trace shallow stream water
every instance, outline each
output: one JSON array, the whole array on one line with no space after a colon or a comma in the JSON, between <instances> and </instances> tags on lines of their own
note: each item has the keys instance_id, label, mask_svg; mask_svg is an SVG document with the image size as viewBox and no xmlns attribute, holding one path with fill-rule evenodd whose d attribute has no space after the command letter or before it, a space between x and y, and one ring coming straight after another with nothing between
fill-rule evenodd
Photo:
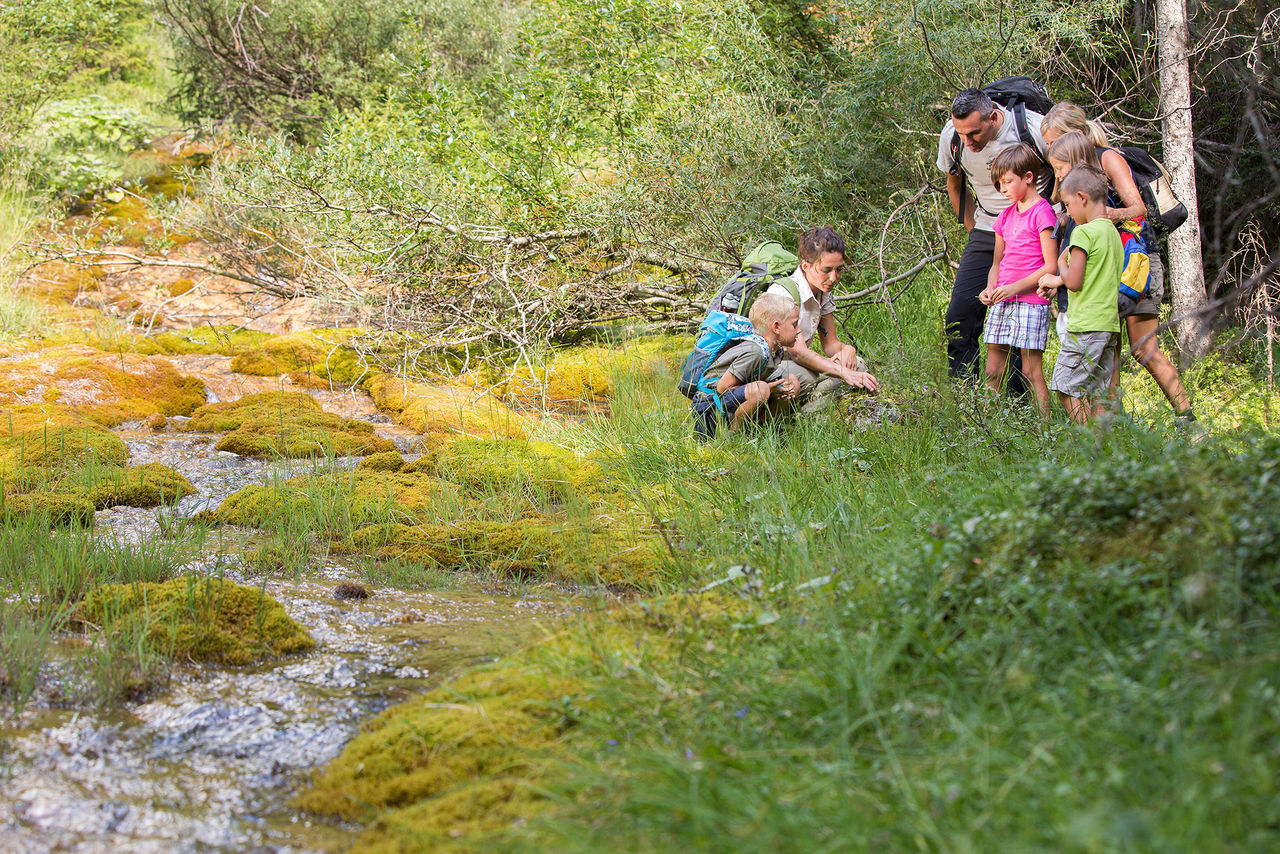
<instances>
[{"instance_id":1,"label":"shallow stream water","mask_svg":"<svg viewBox=\"0 0 1280 854\"><path fill-rule=\"evenodd\" d=\"M566 600L381 589L363 601L339 601L332 596L336 583L357 577L345 565L327 559L312 566L304 579L246 579L221 545L183 566L183 573L221 573L239 582L260 585L309 630L318 644L315 652L250 668L178 666L163 693L106 712L58 708L55 691L40 692L18 719L0 720L0 852L74 851L87 852L325 851L343 849L354 837L355 829L310 822L290 809L289 800L311 772L335 756L369 716L432 685L468 665L497 656L535 638L571 606ZM213 450L217 436L169 432L152 435L136 424L118 430L128 444L132 463L161 462L186 475L198 493L163 511L116 507L97 513L97 531L133 541L157 534L162 516L184 517L217 505L238 488L312 470L309 461L267 462ZM56 685L61 661L55 653L41 679ZM350 459L323 463L343 469L357 463ZM406 452L412 446L391 430Z\"/></svg>"}]
</instances>

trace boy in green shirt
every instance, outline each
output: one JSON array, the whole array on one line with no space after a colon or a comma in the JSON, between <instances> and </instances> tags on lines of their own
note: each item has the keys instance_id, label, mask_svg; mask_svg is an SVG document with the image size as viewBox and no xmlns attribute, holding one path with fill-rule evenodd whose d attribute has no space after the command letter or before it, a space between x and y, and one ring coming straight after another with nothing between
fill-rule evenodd
<instances>
[{"instance_id":1,"label":"boy in green shirt","mask_svg":"<svg viewBox=\"0 0 1280 854\"><path fill-rule=\"evenodd\" d=\"M1072 233L1067 251L1063 253L1061 275L1047 274L1041 277L1038 292L1043 297L1052 299L1061 285L1068 289L1068 327L1049 387L1059 393L1060 399L1073 423L1083 423L1104 413L1119 346L1118 286L1123 266L1124 250L1118 231L1106 216L1107 180L1100 171L1088 165L1079 165L1067 175L1060 186L1060 194L1077 226Z\"/></svg>"}]
</instances>

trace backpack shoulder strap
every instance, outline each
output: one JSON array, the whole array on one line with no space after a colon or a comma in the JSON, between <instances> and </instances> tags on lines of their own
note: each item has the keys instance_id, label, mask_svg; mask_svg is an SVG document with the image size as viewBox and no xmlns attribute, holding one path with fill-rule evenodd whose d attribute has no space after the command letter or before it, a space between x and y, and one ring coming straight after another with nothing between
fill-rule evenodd
<instances>
[{"instance_id":1,"label":"backpack shoulder strap","mask_svg":"<svg viewBox=\"0 0 1280 854\"><path fill-rule=\"evenodd\" d=\"M963 146L959 132L953 129L953 133L950 144L952 160L950 174L960 177L962 181L957 217L960 224L964 225L965 203L965 187L967 180L962 167L961 159Z\"/></svg>"},{"instance_id":2,"label":"backpack shoulder strap","mask_svg":"<svg viewBox=\"0 0 1280 854\"><path fill-rule=\"evenodd\" d=\"M797 284L790 276L776 278L773 282L783 286L797 306L801 305L801 301Z\"/></svg>"}]
</instances>

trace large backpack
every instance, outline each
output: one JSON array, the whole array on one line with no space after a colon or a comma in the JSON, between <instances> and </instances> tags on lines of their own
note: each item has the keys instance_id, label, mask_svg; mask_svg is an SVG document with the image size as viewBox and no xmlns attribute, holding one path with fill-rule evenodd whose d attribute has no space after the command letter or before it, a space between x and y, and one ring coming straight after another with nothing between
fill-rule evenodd
<instances>
[{"instance_id":1,"label":"large backpack","mask_svg":"<svg viewBox=\"0 0 1280 854\"><path fill-rule=\"evenodd\" d=\"M679 391L692 399L700 390L719 399L705 375L711 363L726 349L744 340L750 341L759 347L766 362L769 356L769 348L767 342L755 332L749 319L742 315L721 311L710 311L702 322L694 348L686 358L678 384Z\"/></svg>"},{"instance_id":2,"label":"large backpack","mask_svg":"<svg viewBox=\"0 0 1280 854\"><path fill-rule=\"evenodd\" d=\"M799 291L790 277L798 265L799 259L776 242L770 241L761 244L745 256L741 267L721 288L713 299L700 327L694 348L685 359L678 385L680 391L691 399L699 390L715 396L703 377L711 363L726 349L744 339L750 338L759 344L767 360L768 346L764 339L755 334L747 315L754 300L776 282L782 284L796 303L800 303Z\"/></svg>"},{"instance_id":3,"label":"large backpack","mask_svg":"<svg viewBox=\"0 0 1280 854\"><path fill-rule=\"evenodd\" d=\"M1033 148L1044 164L1048 165L1047 153L1038 145L1029 127L1026 115L1027 108L1042 115L1052 108L1054 103L1044 86L1025 76L1010 76L994 81L981 89L995 103L1010 110L1013 115L1020 140ZM951 161L950 174L965 177L961 162L963 143L957 130L953 135L950 143ZM1054 184L1053 171L1046 168L1042 191L1045 196L1052 194ZM964 196L962 192L959 207L958 220L964 223Z\"/></svg>"},{"instance_id":4,"label":"large backpack","mask_svg":"<svg viewBox=\"0 0 1280 854\"><path fill-rule=\"evenodd\" d=\"M765 292L773 282L784 282L797 268L800 259L776 241L768 241L759 245L744 257L741 268L730 277L711 301L707 312L722 311L747 315L756 297ZM798 290L788 282L792 297L799 303Z\"/></svg>"},{"instance_id":5,"label":"large backpack","mask_svg":"<svg viewBox=\"0 0 1280 854\"><path fill-rule=\"evenodd\" d=\"M1184 223L1188 217L1188 211L1173 192L1168 172L1163 165L1143 149L1133 146L1125 146L1117 149L1128 164L1143 202L1147 209L1147 219L1158 234L1170 233Z\"/></svg>"}]
</instances>

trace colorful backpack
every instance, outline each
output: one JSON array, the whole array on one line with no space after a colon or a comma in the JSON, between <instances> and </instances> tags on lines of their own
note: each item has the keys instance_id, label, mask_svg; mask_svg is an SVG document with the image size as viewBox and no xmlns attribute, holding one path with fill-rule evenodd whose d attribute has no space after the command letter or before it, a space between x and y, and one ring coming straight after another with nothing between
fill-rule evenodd
<instances>
[{"instance_id":1,"label":"colorful backpack","mask_svg":"<svg viewBox=\"0 0 1280 854\"><path fill-rule=\"evenodd\" d=\"M691 399L700 391L719 399L705 375L711 363L726 349L742 341L750 341L758 347L766 362L769 356L769 348L767 342L755 332L749 319L741 315L720 311L713 311L708 313L700 328L694 348L685 360L678 386L681 392Z\"/></svg>"},{"instance_id":2,"label":"colorful backpack","mask_svg":"<svg viewBox=\"0 0 1280 854\"><path fill-rule=\"evenodd\" d=\"M1150 264L1148 252L1139 234L1143 224L1138 220L1129 220L1118 227L1124 251L1124 258L1118 292L1118 309L1121 316L1126 316L1148 292L1150 272Z\"/></svg>"},{"instance_id":3,"label":"colorful backpack","mask_svg":"<svg viewBox=\"0 0 1280 854\"><path fill-rule=\"evenodd\" d=\"M745 256L741 267L722 287L713 299L700 327L694 348L685 359L677 388L691 400L699 390L714 395L704 376L709 366L725 349L743 339L754 339L767 359L769 350L766 341L755 333L747 315L755 299L775 283L782 284L796 303L800 303L799 290L790 277L800 260L774 240L761 244Z\"/></svg>"}]
</instances>

